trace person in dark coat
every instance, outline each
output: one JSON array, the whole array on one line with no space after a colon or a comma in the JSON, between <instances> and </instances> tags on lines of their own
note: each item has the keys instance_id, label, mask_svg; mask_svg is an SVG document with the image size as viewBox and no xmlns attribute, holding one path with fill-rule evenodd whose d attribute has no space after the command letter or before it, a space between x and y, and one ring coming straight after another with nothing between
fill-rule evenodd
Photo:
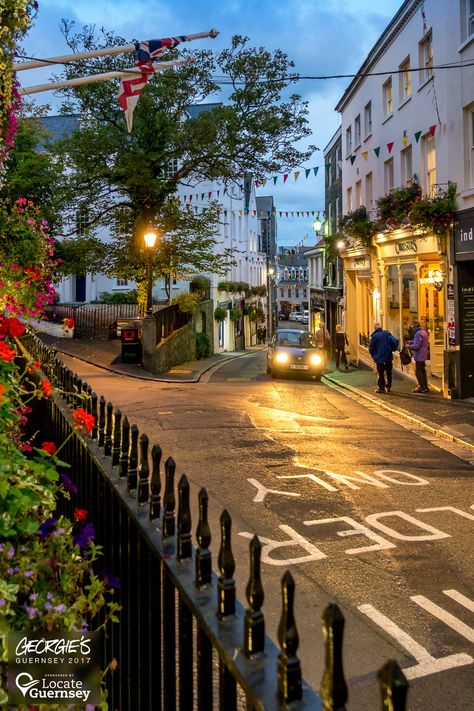
<instances>
[{"instance_id":1,"label":"person in dark coat","mask_svg":"<svg viewBox=\"0 0 474 711\"><path fill-rule=\"evenodd\" d=\"M418 320L412 320L413 334L413 339L407 344L412 352L415 363L415 374L419 385L412 391L416 393L429 393L428 381L426 371L426 361L428 357L428 335L425 329L423 328Z\"/></svg>"},{"instance_id":2,"label":"person in dark coat","mask_svg":"<svg viewBox=\"0 0 474 711\"><path fill-rule=\"evenodd\" d=\"M336 325L335 342L335 350L336 368L339 369L339 363L341 359L341 365L344 365L346 370L348 369L348 363L345 351L345 347L349 345L347 337L340 324Z\"/></svg>"},{"instance_id":3,"label":"person in dark coat","mask_svg":"<svg viewBox=\"0 0 474 711\"><path fill-rule=\"evenodd\" d=\"M392 385L392 379L393 359L392 348L390 343L391 335L389 331L381 329L381 323L374 323L374 331L371 336L369 347L369 351L377 367L378 379L378 389L374 392L379 393L390 392Z\"/></svg>"}]
</instances>

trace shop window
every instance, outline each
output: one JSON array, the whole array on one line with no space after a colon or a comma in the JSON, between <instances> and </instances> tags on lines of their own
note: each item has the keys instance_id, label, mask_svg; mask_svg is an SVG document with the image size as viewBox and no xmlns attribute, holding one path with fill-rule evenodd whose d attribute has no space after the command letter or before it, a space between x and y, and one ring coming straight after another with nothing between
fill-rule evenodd
<instances>
[{"instance_id":1,"label":"shop window","mask_svg":"<svg viewBox=\"0 0 474 711\"><path fill-rule=\"evenodd\" d=\"M353 128L349 127L346 130L346 157L350 156L352 152L352 129Z\"/></svg>"},{"instance_id":2,"label":"shop window","mask_svg":"<svg viewBox=\"0 0 474 711\"><path fill-rule=\"evenodd\" d=\"M392 78L390 77L383 85L383 105L384 117L389 117L393 112L393 106L392 83Z\"/></svg>"},{"instance_id":3,"label":"shop window","mask_svg":"<svg viewBox=\"0 0 474 711\"><path fill-rule=\"evenodd\" d=\"M401 164L401 174L402 184L405 184L411 181L413 175L412 158L412 149L411 145L406 147L400 154Z\"/></svg>"},{"instance_id":4,"label":"shop window","mask_svg":"<svg viewBox=\"0 0 474 711\"><path fill-rule=\"evenodd\" d=\"M370 100L364 108L364 135L366 139L372 132L372 110L371 103Z\"/></svg>"},{"instance_id":5,"label":"shop window","mask_svg":"<svg viewBox=\"0 0 474 711\"><path fill-rule=\"evenodd\" d=\"M387 193L394 188L394 163L393 158L391 158L384 162L384 189L385 193Z\"/></svg>"},{"instance_id":6,"label":"shop window","mask_svg":"<svg viewBox=\"0 0 474 711\"><path fill-rule=\"evenodd\" d=\"M429 134L423 138L422 148L424 172L424 189L426 194L430 196L434 195L436 190L436 159L435 140L433 135Z\"/></svg>"},{"instance_id":7,"label":"shop window","mask_svg":"<svg viewBox=\"0 0 474 711\"><path fill-rule=\"evenodd\" d=\"M432 42L432 32L430 30L419 44L419 65L421 69L419 73L420 84L422 84L433 76L433 65Z\"/></svg>"},{"instance_id":8,"label":"shop window","mask_svg":"<svg viewBox=\"0 0 474 711\"><path fill-rule=\"evenodd\" d=\"M387 318L387 329L391 331L398 339L407 339L410 333L411 324L412 320L418 318L418 286L416 266L413 262L399 265L390 265L387 270L387 279L386 290L387 306L386 310Z\"/></svg>"},{"instance_id":9,"label":"shop window","mask_svg":"<svg viewBox=\"0 0 474 711\"><path fill-rule=\"evenodd\" d=\"M401 104L410 98L411 94L411 81L410 60L409 56L399 67L399 100Z\"/></svg>"},{"instance_id":10,"label":"shop window","mask_svg":"<svg viewBox=\"0 0 474 711\"><path fill-rule=\"evenodd\" d=\"M360 145L361 143L361 119L360 114L355 118L354 127L354 135L355 145L356 147Z\"/></svg>"}]
</instances>

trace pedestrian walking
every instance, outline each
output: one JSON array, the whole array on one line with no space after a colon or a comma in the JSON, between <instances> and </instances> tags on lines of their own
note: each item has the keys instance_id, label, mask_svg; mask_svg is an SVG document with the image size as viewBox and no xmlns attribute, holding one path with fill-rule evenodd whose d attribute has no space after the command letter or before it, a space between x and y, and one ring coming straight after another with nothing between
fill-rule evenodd
<instances>
[{"instance_id":1,"label":"pedestrian walking","mask_svg":"<svg viewBox=\"0 0 474 711\"><path fill-rule=\"evenodd\" d=\"M393 359L393 350L398 349L398 340L387 330L383 330L380 323L374 323L374 331L371 336L369 347L369 351L376 365L378 376L377 387L376 393L391 393L392 381Z\"/></svg>"},{"instance_id":2,"label":"pedestrian walking","mask_svg":"<svg viewBox=\"0 0 474 711\"><path fill-rule=\"evenodd\" d=\"M336 325L335 344L335 350L336 368L339 369L339 363L341 359L341 365L344 365L346 370L349 368L348 363L346 355L346 346L349 345L346 333L343 330L340 324Z\"/></svg>"},{"instance_id":3,"label":"pedestrian walking","mask_svg":"<svg viewBox=\"0 0 474 711\"><path fill-rule=\"evenodd\" d=\"M330 350L331 338L329 332L323 323L320 322L318 328L315 333L316 342L320 351L324 353L324 358L326 362Z\"/></svg>"},{"instance_id":4,"label":"pedestrian walking","mask_svg":"<svg viewBox=\"0 0 474 711\"><path fill-rule=\"evenodd\" d=\"M416 393L426 393L430 392L429 390L426 371L426 362L428 355L428 335L425 329L423 328L418 320L412 320L413 335L413 339L407 343L412 352L415 363L415 374L419 385L412 390Z\"/></svg>"}]
</instances>

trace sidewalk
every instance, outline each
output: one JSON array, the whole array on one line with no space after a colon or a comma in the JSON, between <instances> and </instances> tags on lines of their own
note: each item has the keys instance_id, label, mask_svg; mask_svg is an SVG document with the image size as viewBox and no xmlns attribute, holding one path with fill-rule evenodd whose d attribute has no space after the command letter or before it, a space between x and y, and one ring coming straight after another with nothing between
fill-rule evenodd
<instances>
[{"instance_id":1,"label":"sidewalk","mask_svg":"<svg viewBox=\"0 0 474 711\"><path fill-rule=\"evenodd\" d=\"M266 349L265 345L252 346L243 351L217 354L207 358L179 365L164 373L154 374L144 370L140 364L121 363L121 341L116 339L107 340L99 339L73 339L55 338L43 333L38 335L45 344L55 348L62 353L82 360L87 363L117 374L147 380L170 383L175 382L184 382L193 383L198 382L203 374L215 366L258 350Z\"/></svg>"},{"instance_id":2,"label":"sidewalk","mask_svg":"<svg viewBox=\"0 0 474 711\"><path fill-rule=\"evenodd\" d=\"M450 400L443 398L440 392L432 391L428 394L417 394L412 392L416 384L411 380L400 375L394 371L392 393L376 394L376 374L365 368L351 368L347 371L338 371L333 369L324 374L325 379L353 392L381 408L397 414L421 426L425 429L449 440L468 447L474 451L474 403L460 400Z\"/></svg>"}]
</instances>

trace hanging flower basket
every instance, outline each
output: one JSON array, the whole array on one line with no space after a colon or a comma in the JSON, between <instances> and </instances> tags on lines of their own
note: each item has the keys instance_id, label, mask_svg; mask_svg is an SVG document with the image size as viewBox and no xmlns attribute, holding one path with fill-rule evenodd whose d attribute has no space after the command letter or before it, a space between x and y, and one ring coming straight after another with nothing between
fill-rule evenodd
<instances>
[{"instance_id":1,"label":"hanging flower basket","mask_svg":"<svg viewBox=\"0 0 474 711\"><path fill-rule=\"evenodd\" d=\"M229 311L229 317L232 322L236 322L240 320L242 316L242 313L240 309L236 307L232 307Z\"/></svg>"},{"instance_id":2,"label":"hanging flower basket","mask_svg":"<svg viewBox=\"0 0 474 711\"><path fill-rule=\"evenodd\" d=\"M216 307L215 311L214 312L214 317L216 321L221 322L225 321L227 317L227 310L221 307Z\"/></svg>"}]
</instances>

